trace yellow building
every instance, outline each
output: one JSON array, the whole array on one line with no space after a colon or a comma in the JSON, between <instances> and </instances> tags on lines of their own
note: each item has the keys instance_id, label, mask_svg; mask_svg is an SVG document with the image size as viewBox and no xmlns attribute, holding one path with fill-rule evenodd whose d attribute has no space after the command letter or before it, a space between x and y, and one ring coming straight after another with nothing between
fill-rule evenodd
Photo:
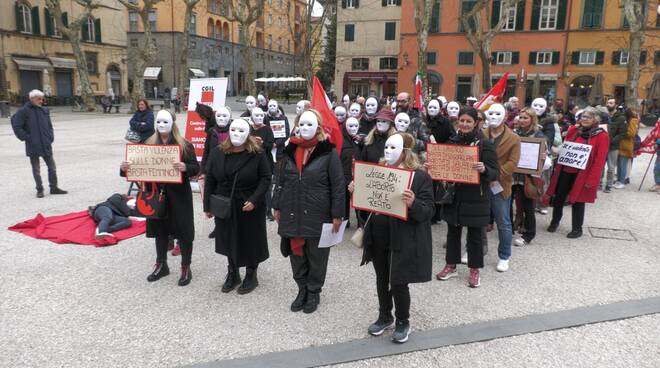
<instances>
[{"instance_id":1,"label":"yellow building","mask_svg":"<svg viewBox=\"0 0 660 368\"><path fill-rule=\"evenodd\" d=\"M0 88L8 92L8 96L14 104L23 101L30 90L37 88L43 90L50 98L49 104L70 104L71 97L79 95L79 81L76 62L73 55L71 44L62 37L58 29L58 23L46 8L46 0L2 0L0 4L0 47L2 54L0 61ZM92 16L82 28L82 48L86 55L92 89L97 96L105 95L111 87L116 96L127 96L128 90L126 56L127 39L125 30L127 25L126 12L123 6L114 0L103 1L105 6L94 11ZM67 23L76 19L83 9L72 0L61 0L64 16L62 21Z\"/></svg>"},{"instance_id":2,"label":"yellow building","mask_svg":"<svg viewBox=\"0 0 660 368\"><path fill-rule=\"evenodd\" d=\"M620 102L625 99L626 65L628 58L629 34L620 0L568 0L570 25L566 48L567 58L565 65L563 83L567 84L568 94L568 102L583 104L600 102L593 99L594 95L599 95L598 89L602 89L603 98L614 97ZM638 94L640 98L646 98L646 90L653 78L660 70L660 21L658 11L658 1L648 1L645 31L646 35L640 59L640 80Z\"/></svg>"}]
</instances>

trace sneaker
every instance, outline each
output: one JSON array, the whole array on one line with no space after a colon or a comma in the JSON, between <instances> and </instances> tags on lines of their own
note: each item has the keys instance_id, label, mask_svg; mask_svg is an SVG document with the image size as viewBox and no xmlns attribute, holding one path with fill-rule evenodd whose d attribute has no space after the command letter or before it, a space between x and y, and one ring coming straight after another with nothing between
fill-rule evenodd
<instances>
[{"instance_id":1,"label":"sneaker","mask_svg":"<svg viewBox=\"0 0 660 368\"><path fill-rule=\"evenodd\" d=\"M396 343L400 343L401 344L407 342L409 337L410 331L410 325L408 320L399 320L397 319L396 323L395 330L392 335L392 341Z\"/></svg>"},{"instance_id":2,"label":"sneaker","mask_svg":"<svg viewBox=\"0 0 660 368\"><path fill-rule=\"evenodd\" d=\"M514 240L514 245L517 246L521 247L529 245L529 242L528 242L521 238L519 238Z\"/></svg>"},{"instance_id":3,"label":"sneaker","mask_svg":"<svg viewBox=\"0 0 660 368\"><path fill-rule=\"evenodd\" d=\"M650 189L649 187L649 191L652 192L660 192L660 185L658 184L654 184Z\"/></svg>"},{"instance_id":4,"label":"sneaker","mask_svg":"<svg viewBox=\"0 0 660 368\"><path fill-rule=\"evenodd\" d=\"M110 233L104 232L100 232L98 228L97 227L95 235L95 239L99 240L102 239L115 237Z\"/></svg>"},{"instance_id":5,"label":"sneaker","mask_svg":"<svg viewBox=\"0 0 660 368\"><path fill-rule=\"evenodd\" d=\"M181 253L180 244L177 242L171 253L172 256L179 256Z\"/></svg>"},{"instance_id":6,"label":"sneaker","mask_svg":"<svg viewBox=\"0 0 660 368\"><path fill-rule=\"evenodd\" d=\"M387 329L392 328L395 324L394 320L392 316L388 314L384 314L380 313L378 320L372 324L368 328L368 333L373 336L379 336Z\"/></svg>"},{"instance_id":7,"label":"sneaker","mask_svg":"<svg viewBox=\"0 0 660 368\"><path fill-rule=\"evenodd\" d=\"M536 212L543 215L547 215L548 214L548 210L543 208L536 208Z\"/></svg>"},{"instance_id":8,"label":"sneaker","mask_svg":"<svg viewBox=\"0 0 660 368\"><path fill-rule=\"evenodd\" d=\"M504 260L500 259L497 264L496 269L499 272L505 272L509 270L509 260Z\"/></svg>"},{"instance_id":9,"label":"sneaker","mask_svg":"<svg viewBox=\"0 0 660 368\"><path fill-rule=\"evenodd\" d=\"M469 277L468 282L469 287L474 288L478 288L480 285L480 272L478 268L471 268Z\"/></svg>"},{"instance_id":10,"label":"sneaker","mask_svg":"<svg viewBox=\"0 0 660 368\"><path fill-rule=\"evenodd\" d=\"M617 189L624 189L625 187L625 185L623 183L619 182L615 182L613 185L614 188Z\"/></svg>"},{"instance_id":11,"label":"sneaker","mask_svg":"<svg viewBox=\"0 0 660 368\"><path fill-rule=\"evenodd\" d=\"M606 186L603 192L606 193L611 193L612 189L610 186Z\"/></svg>"},{"instance_id":12,"label":"sneaker","mask_svg":"<svg viewBox=\"0 0 660 368\"><path fill-rule=\"evenodd\" d=\"M436 275L436 279L444 281L457 276L456 265L447 264L443 269L442 271L437 274Z\"/></svg>"},{"instance_id":13,"label":"sneaker","mask_svg":"<svg viewBox=\"0 0 660 368\"><path fill-rule=\"evenodd\" d=\"M461 263L463 264L467 264L468 262L468 255L466 251L462 256L461 259Z\"/></svg>"}]
</instances>

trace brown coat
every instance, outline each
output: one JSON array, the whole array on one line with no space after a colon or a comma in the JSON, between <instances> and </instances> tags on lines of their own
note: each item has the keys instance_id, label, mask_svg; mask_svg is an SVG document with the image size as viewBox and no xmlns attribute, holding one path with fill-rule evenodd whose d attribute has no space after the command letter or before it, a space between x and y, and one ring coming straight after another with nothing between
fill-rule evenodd
<instances>
[{"instance_id":1,"label":"brown coat","mask_svg":"<svg viewBox=\"0 0 660 368\"><path fill-rule=\"evenodd\" d=\"M627 131L625 137L620 141L619 146L619 155L630 158L633 158L634 138L638 132L639 124L639 119L633 116L628 123Z\"/></svg>"},{"instance_id":2,"label":"brown coat","mask_svg":"<svg viewBox=\"0 0 660 368\"><path fill-rule=\"evenodd\" d=\"M499 180L498 180L503 189L502 196L505 198L510 198L512 191L513 173L516 168L520 158L520 140L519 136L512 132L511 129L505 126L500 143L496 147L496 152L500 170ZM490 127L483 130L485 138L492 139L490 132Z\"/></svg>"}]
</instances>

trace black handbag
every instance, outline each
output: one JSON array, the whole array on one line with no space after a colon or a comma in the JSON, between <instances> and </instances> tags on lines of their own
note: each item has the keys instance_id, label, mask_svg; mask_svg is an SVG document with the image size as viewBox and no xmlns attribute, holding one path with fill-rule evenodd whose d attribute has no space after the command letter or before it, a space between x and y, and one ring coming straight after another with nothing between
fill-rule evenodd
<instances>
[{"instance_id":1,"label":"black handbag","mask_svg":"<svg viewBox=\"0 0 660 368\"><path fill-rule=\"evenodd\" d=\"M231 191L229 197L224 196L219 194L212 194L210 197L210 209L212 214L217 218L224 220L231 218L232 206L232 201L236 183L238 173L236 173L233 182Z\"/></svg>"},{"instance_id":2,"label":"black handbag","mask_svg":"<svg viewBox=\"0 0 660 368\"><path fill-rule=\"evenodd\" d=\"M436 204L443 205L447 205L452 204L454 200L455 188L455 183L450 183L441 182L437 185L434 197Z\"/></svg>"},{"instance_id":3,"label":"black handbag","mask_svg":"<svg viewBox=\"0 0 660 368\"><path fill-rule=\"evenodd\" d=\"M136 205L135 210L140 216L151 219L165 219L167 216L167 209L166 198L163 187L159 191L157 184L153 183L144 183L138 184L139 188L139 191L136 198ZM150 189L146 189L147 185L151 187Z\"/></svg>"}]
</instances>

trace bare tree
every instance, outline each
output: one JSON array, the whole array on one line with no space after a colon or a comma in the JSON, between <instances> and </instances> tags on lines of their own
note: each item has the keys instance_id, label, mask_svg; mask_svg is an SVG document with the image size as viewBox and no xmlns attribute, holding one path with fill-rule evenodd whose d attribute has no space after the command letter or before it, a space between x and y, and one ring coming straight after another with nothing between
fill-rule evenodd
<instances>
[{"instance_id":1,"label":"bare tree","mask_svg":"<svg viewBox=\"0 0 660 368\"><path fill-rule=\"evenodd\" d=\"M75 20L67 25L62 21L63 17L63 11L59 0L46 0L46 4L49 10L53 15L57 29L67 38L72 47L73 52L77 65L77 70L80 82L81 97L84 110L89 111L96 111L96 104L94 95L89 78L89 73L86 56L81 46L81 29L83 25L87 23L89 18L94 10L102 6L99 1L89 0L74 0L75 3L81 6L83 10Z\"/></svg>"},{"instance_id":2,"label":"bare tree","mask_svg":"<svg viewBox=\"0 0 660 368\"><path fill-rule=\"evenodd\" d=\"M485 91L489 90L492 86L490 69L491 61L491 46L493 38L501 31L506 21L508 15L511 8L515 7L520 0L502 0L502 9L498 23L492 27L487 22L484 26L482 19L488 19L484 14L491 14L491 0L477 0L472 9L466 13L461 15L460 20L467 38L475 53L479 56L482 66L482 86Z\"/></svg>"},{"instance_id":3,"label":"bare tree","mask_svg":"<svg viewBox=\"0 0 660 368\"><path fill-rule=\"evenodd\" d=\"M625 89L625 102L627 106L637 108L639 107L638 100L639 94L638 94L640 74L640 63L641 49L645 38L644 31L646 20L646 15L645 6L647 6L645 0L622 0L624 14L629 26L629 42L627 68L627 79Z\"/></svg>"},{"instance_id":4,"label":"bare tree","mask_svg":"<svg viewBox=\"0 0 660 368\"><path fill-rule=\"evenodd\" d=\"M132 110L135 110L137 101L145 96L144 89L144 79L143 75L146 67L155 60L157 52L155 43L152 37L152 32L151 25L149 21L149 13L153 10L155 5L164 0L142 0L142 6L134 4L127 0L117 0L128 9L129 12L136 12L140 18L143 28L143 35L142 46L138 48L133 48L129 54L129 62L133 67L133 89L131 94L132 106Z\"/></svg>"},{"instance_id":5,"label":"bare tree","mask_svg":"<svg viewBox=\"0 0 660 368\"><path fill-rule=\"evenodd\" d=\"M428 87L427 68L427 60L428 38L430 19L431 17L434 0L414 0L414 17L417 34L418 52L417 73L422 81L422 95L426 101L427 98Z\"/></svg>"},{"instance_id":6,"label":"bare tree","mask_svg":"<svg viewBox=\"0 0 660 368\"><path fill-rule=\"evenodd\" d=\"M192 24L192 18L195 8L200 0L183 0L186 7L184 18L184 28L182 38L182 45L179 54L179 61L180 63L178 77L178 94L182 97L184 92L183 90L187 83L188 65L188 57L190 42L190 36Z\"/></svg>"},{"instance_id":7,"label":"bare tree","mask_svg":"<svg viewBox=\"0 0 660 368\"><path fill-rule=\"evenodd\" d=\"M241 30L239 34L239 42L242 46L241 51L242 58L246 69L245 78L245 83L248 87L249 94L254 95L256 91L254 80L255 71L254 73L253 51L251 45L255 24L259 18L263 15L265 0L235 0L228 0L229 13L226 18L231 22L235 22Z\"/></svg>"}]
</instances>

